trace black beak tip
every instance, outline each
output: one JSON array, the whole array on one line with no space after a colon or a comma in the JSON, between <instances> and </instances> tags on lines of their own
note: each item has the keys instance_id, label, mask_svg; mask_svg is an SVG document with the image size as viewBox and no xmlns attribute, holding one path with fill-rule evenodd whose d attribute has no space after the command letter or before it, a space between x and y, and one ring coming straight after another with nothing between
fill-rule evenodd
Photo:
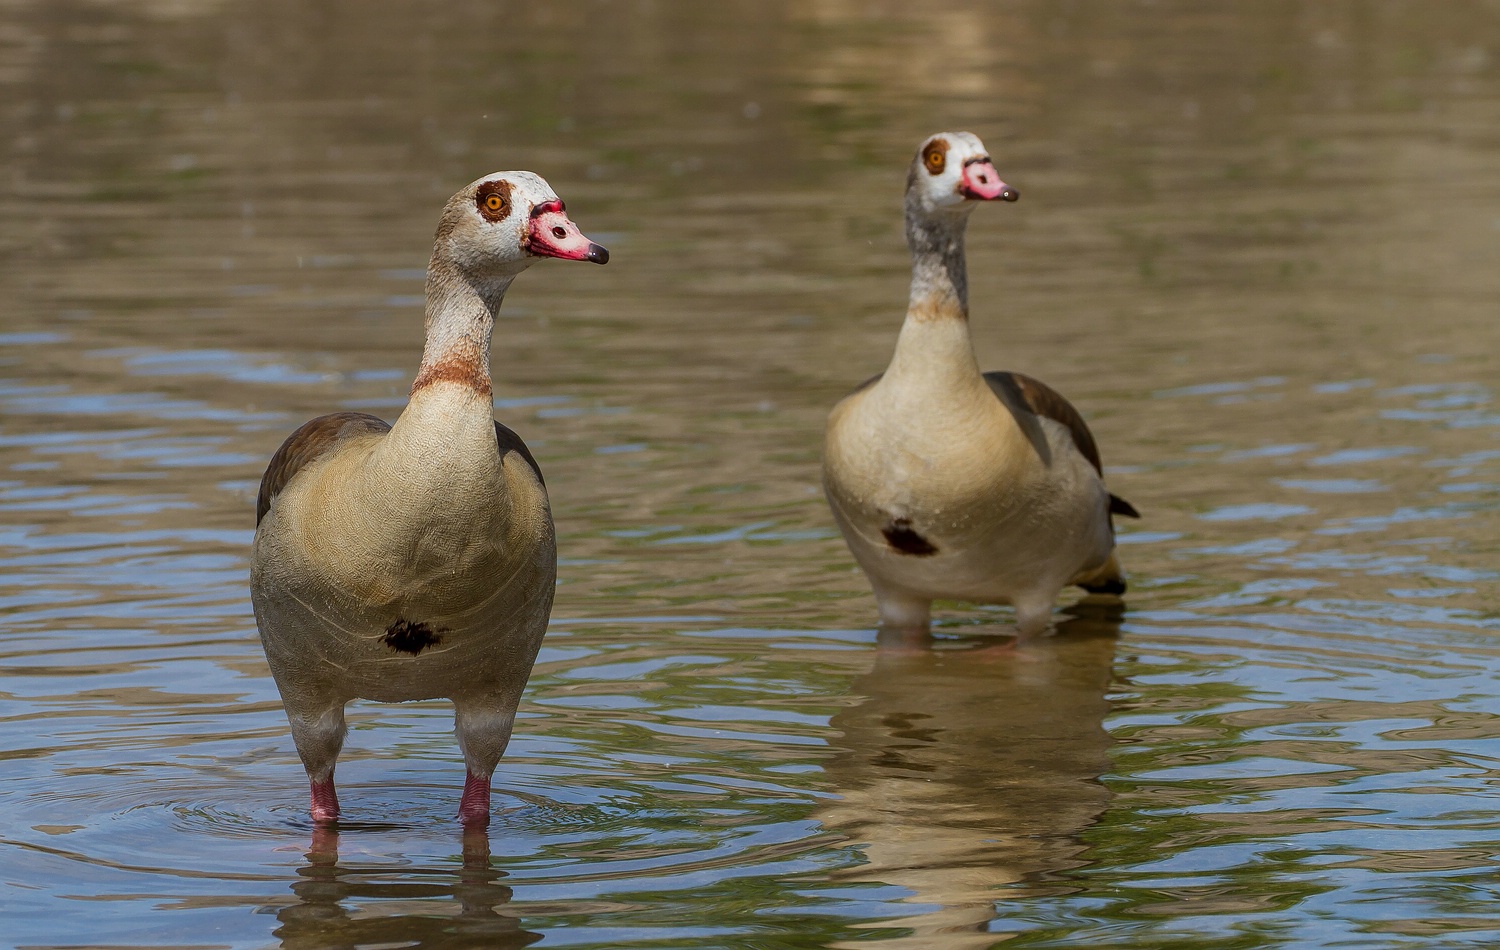
<instances>
[{"instance_id":1,"label":"black beak tip","mask_svg":"<svg viewBox=\"0 0 1500 950\"><path fill-rule=\"evenodd\" d=\"M1015 189L1007 187L1002 192L1000 197L1003 201L1014 202L1019 200L1019 192Z\"/></svg>"},{"instance_id":2,"label":"black beak tip","mask_svg":"<svg viewBox=\"0 0 1500 950\"><path fill-rule=\"evenodd\" d=\"M588 251L586 259L597 264L607 264L610 257L609 251L602 246L591 242Z\"/></svg>"}]
</instances>

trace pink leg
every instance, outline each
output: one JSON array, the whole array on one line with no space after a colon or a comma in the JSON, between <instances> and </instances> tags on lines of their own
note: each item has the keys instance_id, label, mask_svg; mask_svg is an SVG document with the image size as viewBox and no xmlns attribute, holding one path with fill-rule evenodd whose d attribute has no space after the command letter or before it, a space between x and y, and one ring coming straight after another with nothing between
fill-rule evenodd
<instances>
[{"instance_id":1,"label":"pink leg","mask_svg":"<svg viewBox=\"0 0 1500 950\"><path fill-rule=\"evenodd\" d=\"M977 663L1014 662L1018 661L1019 648L1021 643L1020 638L1013 638L988 645L973 647L965 650L962 655L965 661Z\"/></svg>"},{"instance_id":2,"label":"pink leg","mask_svg":"<svg viewBox=\"0 0 1500 950\"><path fill-rule=\"evenodd\" d=\"M490 811L491 782L489 778L477 775L470 770L466 775L466 781L461 801L458 819L466 825L476 824L482 826L488 824Z\"/></svg>"},{"instance_id":3,"label":"pink leg","mask_svg":"<svg viewBox=\"0 0 1500 950\"><path fill-rule=\"evenodd\" d=\"M312 834L312 838L306 855L313 864L336 865L339 857L339 832L334 826L326 825L315 825Z\"/></svg>"},{"instance_id":4,"label":"pink leg","mask_svg":"<svg viewBox=\"0 0 1500 950\"><path fill-rule=\"evenodd\" d=\"M934 642L929 627L909 627L901 628L882 626L878 629L876 641L878 649L884 654L891 655L909 654L914 655L924 655L931 652Z\"/></svg>"},{"instance_id":5,"label":"pink leg","mask_svg":"<svg viewBox=\"0 0 1500 950\"><path fill-rule=\"evenodd\" d=\"M332 774L323 782L313 781L311 785L311 813L315 823L326 823L336 821L339 816L340 810Z\"/></svg>"}]
</instances>

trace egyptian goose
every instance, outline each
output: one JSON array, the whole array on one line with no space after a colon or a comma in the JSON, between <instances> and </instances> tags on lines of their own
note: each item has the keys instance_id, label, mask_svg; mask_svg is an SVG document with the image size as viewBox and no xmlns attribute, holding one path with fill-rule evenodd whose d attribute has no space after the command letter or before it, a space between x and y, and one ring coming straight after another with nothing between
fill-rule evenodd
<instances>
[{"instance_id":1,"label":"egyptian goose","mask_svg":"<svg viewBox=\"0 0 1500 950\"><path fill-rule=\"evenodd\" d=\"M467 824L488 821L491 776L509 740L518 703L548 621L556 577L555 537L543 477L529 450L515 433L494 420L488 355L495 316L510 282L543 256L606 264L609 252L582 235L547 182L525 171L488 174L451 197L442 213L426 278L426 345L408 403L393 426L364 412L339 412L315 418L295 431L274 454L260 485L251 572L252 603L264 648L310 782L314 822L330 822L339 816L333 772L346 732L344 705L357 697L386 703L447 697L455 703L456 734L468 770L458 817Z\"/></svg>"},{"instance_id":2,"label":"egyptian goose","mask_svg":"<svg viewBox=\"0 0 1500 950\"><path fill-rule=\"evenodd\" d=\"M1114 553L1113 513L1138 517L1132 505L1106 491L1096 443L1076 409L1050 387L1016 372L981 373L970 341L964 239L969 215L978 201L1017 201L1018 193L1001 181L980 139L967 132L934 134L922 144L910 168L905 193L906 236L914 260L909 306L889 368L838 403L830 415L825 441L824 488L837 523L875 592L882 628L926 636L934 598L1012 605L1022 640L1046 629L1057 594L1071 583L1097 593L1122 594L1126 583Z\"/></svg>"}]
</instances>

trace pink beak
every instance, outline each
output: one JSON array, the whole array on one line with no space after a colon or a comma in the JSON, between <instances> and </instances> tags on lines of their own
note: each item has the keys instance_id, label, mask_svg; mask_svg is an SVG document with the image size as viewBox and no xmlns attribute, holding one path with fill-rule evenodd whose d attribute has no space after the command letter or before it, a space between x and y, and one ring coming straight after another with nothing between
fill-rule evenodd
<instances>
[{"instance_id":1,"label":"pink beak","mask_svg":"<svg viewBox=\"0 0 1500 950\"><path fill-rule=\"evenodd\" d=\"M1013 202L1019 199L1019 192L1004 183L1000 178L991 161L986 158L967 161L962 172L961 193L967 198L978 200L993 200L997 199Z\"/></svg>"},{"instance_id":2,"label":"pink beak","mask_svg":"<svg viewBox=\"0 0 1500 950\"><path fill-rule=\"evenodd\" d=\"M600 264L608 263L609 252L602 246L589 240L567 216L562 200L551 200L538 205L532 210L527 248L533 255L570 260L589 261Z\"/></svg>"}]
</instances>

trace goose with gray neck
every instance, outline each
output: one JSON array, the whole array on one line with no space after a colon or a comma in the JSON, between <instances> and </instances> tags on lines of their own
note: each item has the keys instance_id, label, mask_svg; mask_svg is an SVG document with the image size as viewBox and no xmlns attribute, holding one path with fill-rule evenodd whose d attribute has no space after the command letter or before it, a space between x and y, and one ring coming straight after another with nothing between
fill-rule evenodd
<instances>
[{"instance_id":1,"label":"goose with gray neck","mask_svg":"<svg viewBox=\"0 0 1500 950\"><path fill-rule=\"evenodd\" d=\"M477 180L450 198L440 218L426 284L426 343L409 402L393 426L368 413L336 412L313 419L294 432L274 454L261 482L251 573L252 603L265 652L311 785L311 814L318 823L332 822L340 813L333 772L346 735L344 704L355 698L392 702L445 698L454 701L457 738L468 770L458 816L468 825L488 821L491 776L509 740L516 710L548 621L556 578L555 538L547 493L538 464L519 436L494 419L489 351L495 316L513 279L543 257L605 263L609 252L582 235L547 182L530 172L503 172Z\"/></svg>"},{"instance_id":2,"label":"goose with gray neck","mask_svg":"<svg viewBox=\"0 0 1500 950\"><path fill-rule=\"evenodd\" d=\"M905 194L906 235L913 259L909 306L888 368L834 406L825 436L824 487L837 524L874 590L882 627L918 639L927 636L934 599L1013 605L1019 635L1025 639L1046 630L1057 595L1071 583L1097 594L1123 594L1126 580L1114 553L1113 514L1137 515L1131 505L1106 491L1096 442L1077 410L1058 393L1036 379L1014 372L981 372L970 339L965 243L969 215L980 202L1018 200L1018 192L1001 180L981 140L968 132L945 132L926 139L911 164Z\"/></svg>"}]
</instances>

